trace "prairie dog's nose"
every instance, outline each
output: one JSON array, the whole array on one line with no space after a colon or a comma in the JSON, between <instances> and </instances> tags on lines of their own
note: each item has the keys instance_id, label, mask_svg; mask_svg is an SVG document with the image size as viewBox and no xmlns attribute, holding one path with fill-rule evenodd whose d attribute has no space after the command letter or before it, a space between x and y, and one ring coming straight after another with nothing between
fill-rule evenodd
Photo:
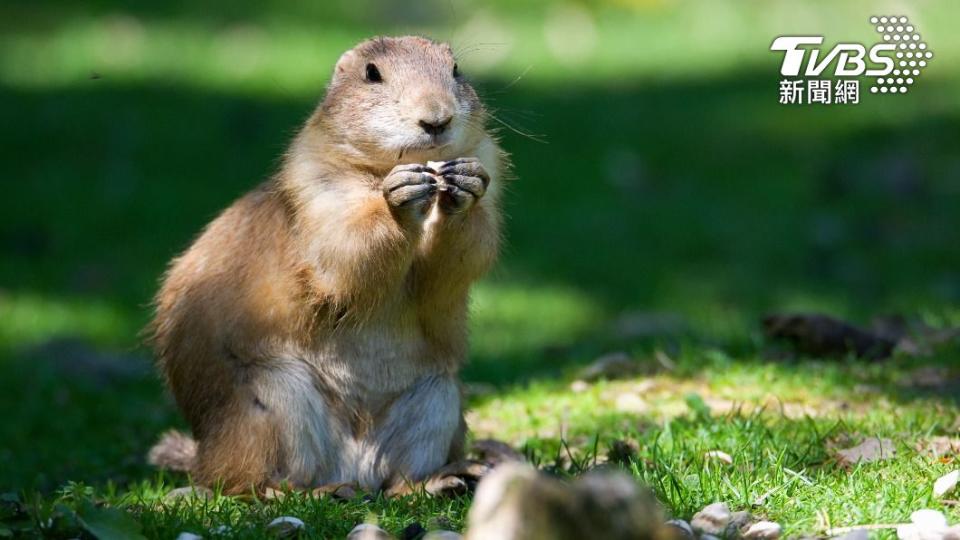
<instances>
[{"instance_id":1,"label":"prairie dog's nose","mask_svg":"<svg viewBox=\"0 0 960 540\"><path fill-rule=\"evenodd\" d=\"M438 119L434 118L429 120L423 119L419 120L419 124L425 132L431 135L438 135L443 133L449 125L452 119L452 115L448 115Z\"/></svg>"}]
</instances>

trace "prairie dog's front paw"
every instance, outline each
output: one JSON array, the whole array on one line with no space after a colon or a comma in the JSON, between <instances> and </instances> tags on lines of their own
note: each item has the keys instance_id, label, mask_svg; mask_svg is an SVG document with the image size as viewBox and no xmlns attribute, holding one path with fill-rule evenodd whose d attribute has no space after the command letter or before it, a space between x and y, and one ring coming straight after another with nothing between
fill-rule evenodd
<instances>
[{"instance_id":1,"label":"prairie dog's front paw","mask_svg":"<svg viewBox=\"0 0 960 540\"><path fill-rule=\"evenodd\" d=\"M439 206L445 213L454 214L463 212L471 208L479 199L483 197L491 179L478 158L460 158L440 164L428 163L443 181L439 188Z\"/></svg>"},{"instance_id":2,"label":"prairie dog's front paw","mask_svg":"<svg viewBox=\"0 0 960 540\"><path fill-rule=\"evenodd\" d=\"M388 204L398 212L421 217L425 216L431 205L437 190L438 179L432 174L432 170L423 165L417 164L408 164L395 166L384 179L382 186L383 194Z\"/></svg>"}]
</instances>

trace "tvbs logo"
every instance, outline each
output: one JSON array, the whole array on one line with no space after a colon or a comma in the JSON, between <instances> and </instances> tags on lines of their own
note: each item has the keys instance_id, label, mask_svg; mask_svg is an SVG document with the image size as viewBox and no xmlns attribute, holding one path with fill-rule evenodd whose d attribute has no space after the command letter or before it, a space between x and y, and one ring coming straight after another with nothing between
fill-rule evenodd
<instances>
[{"instance_id":1,"label":"tvbs logo","mask_svg":"<svg viewBox=\"0 0 960 540\"><path fill-rule=\"evenodd\" d=\"M770 50L784 53L779 73L786 78L780 81L780 102L784 104L859 104L859 87L861 78L865 78L871 93L894 94L907 92L933 57L933 53L906 16L872 16L870 22L883 39L868 47L860 43L838 43L821 56L824 36L779 36L772 43Z\"/></svg>"}]
</instances>

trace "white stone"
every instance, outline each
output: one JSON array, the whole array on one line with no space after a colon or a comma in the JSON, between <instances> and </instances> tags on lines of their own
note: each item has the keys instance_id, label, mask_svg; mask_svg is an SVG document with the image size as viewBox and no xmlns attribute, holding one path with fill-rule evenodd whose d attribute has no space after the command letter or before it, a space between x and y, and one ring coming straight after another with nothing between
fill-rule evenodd
<instances>
[{"instance_id":1,"label":"white stone","mask_svg":"<svg viewBox=\"0 0 960 540\"><path fill-rule=\"evenodd\" d=\"M363 523L358 525L348 533L346 540L388 540L392 538L388 533L376 525Z\"/></svg>"},{"instance_id":2,"label":"white stone","mask_svg":"<svg viewBox=\"0 0 960 540\"><path fill-rule=\"evenodd\" d=\"M911 523L897 526L897 535L900 540L943 540L948 531L946 517L939 511L928 509L923 509L914 512L911 516Z\"/></svg>"},{"instance_id":3,"label":"white stone","mask_svg":"<svg viewBox=\"0 0 960 540\"><path fill-rule=\"evenodd\" d=\"M960 470L955 470L937 479L933 487L933 493L935 497L940 498L954 490L960 480Z\"/></svg>"},{"instance_id":4,"label":"white stone","mask_svg":"<svg viewBox=\"0 0 960 540\"><path fill-rule=\"evenodd\" d=\"M298 518L290 516L282 516L271 521L266 528L270 533L276 536L283 537L295 534L305 527L305 523Z\"/></svg>"},{"instance_id":5,"label":"white stone","mask_svg":"<svg viewBox=\"0 0 960 540\"><path fill-rule=\"evenodd\" d=\"M684 520L680 519L673 519L666 522L667 525L674 527L680 530L680 534L679 537L683 539L689 539L691 540L697 538L692 528L689 523Z\"/></svg>"},{"instance_id":6,"label":"white stone","mask_svg":"<svg viewBox=\"0 0 960 540\"><path fill-rule=\"evenodd\" d=\"M751 540L774 540L779 538L782 533L782 528L780 524L769 521L760 521L750 526L744 534L744 538Z\"/></svg>"},{"instance_id":7,"label":"white stone","mask_svg":"<svg viewBox=\"0 0 960 540\"><path fill-rule=\"evenodd\" d=\"M930 509L921 509L912 513L910 517L912 523L925 528L941 528L945 529L948 525L947 520L943 513L939 511Z\"/></svg>"},{"instance_id":8,"label":"white stone","mask_svg":"<svg viewBox=\"0 0 960 540\"><path fill-rule=\"evenodd\" d=\"M709 505L695 515L691 521L691 525L693 529L702 535L706 534L718 536L723 535L726 527L732 519L732 514L726 504L722 503L714 503Z\"/></svg>"},{"instance_id":9,"label":"white stone","mask_svg":"<svg viewBox=\"0 0 960 540\"><path fill-rule=\"evenodd\" d=\"M176 538L176 540L202 540L204 537L188 532L181 532Z\"/></svg>"}]
</instances>

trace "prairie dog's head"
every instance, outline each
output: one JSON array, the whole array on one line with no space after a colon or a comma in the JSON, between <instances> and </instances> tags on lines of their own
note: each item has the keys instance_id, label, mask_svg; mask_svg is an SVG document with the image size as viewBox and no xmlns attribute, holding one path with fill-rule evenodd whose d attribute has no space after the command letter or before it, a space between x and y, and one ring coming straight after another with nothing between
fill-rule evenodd
<instances>
[{"instance_id":1,"label":"prairie dog's head","mask_svg":"<svg viewBox=\"0 0 960 540\"><path fill-rule=\"evenodd\" d=\"M413 36L407 37L379 37L362 42L342 55L337 63L322 106L326 128L335 131L339 138L356 149L371 163L385 166L403 162L421 162L459 157L461 152L468 150L483 137L484 111L475 91L462 76L449 45Z\"/></svg>"}]
</instances>

